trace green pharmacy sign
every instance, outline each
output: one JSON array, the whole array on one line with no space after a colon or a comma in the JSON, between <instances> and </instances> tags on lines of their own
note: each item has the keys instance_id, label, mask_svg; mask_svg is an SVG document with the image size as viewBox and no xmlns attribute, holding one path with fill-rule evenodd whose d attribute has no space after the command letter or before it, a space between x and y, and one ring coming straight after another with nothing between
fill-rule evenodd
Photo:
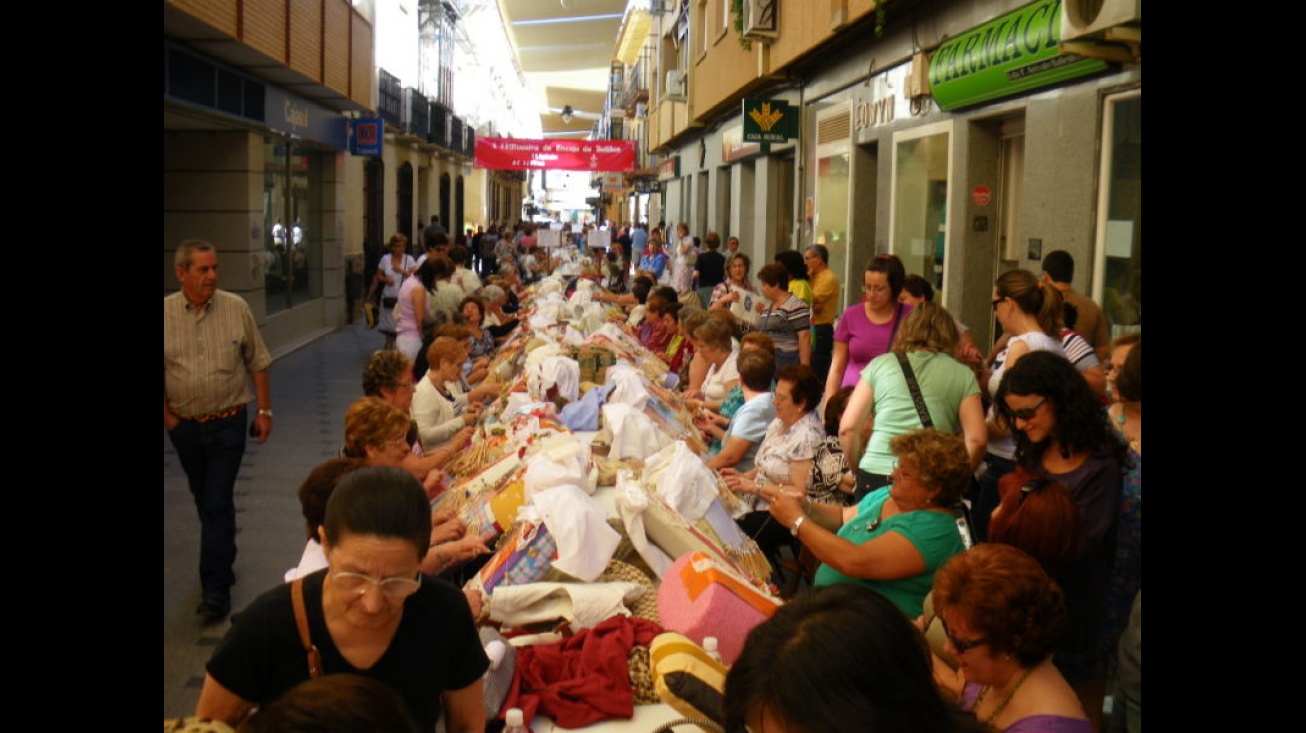
<instances>
[{"instance_id":1,"label":"green pharmacy sign","mask_svg":"<svg viewBox=\"0 0 1306 733\"><path fill-rule=\"evenodd\" d=\"M1039 0L959 35L943 43L931 56L929 68L930 92L941 109L952 110L1027 92L1106 70L1109 66L1106 61L1060 52L1062 0Z\"/></svg>"}]
</instances>

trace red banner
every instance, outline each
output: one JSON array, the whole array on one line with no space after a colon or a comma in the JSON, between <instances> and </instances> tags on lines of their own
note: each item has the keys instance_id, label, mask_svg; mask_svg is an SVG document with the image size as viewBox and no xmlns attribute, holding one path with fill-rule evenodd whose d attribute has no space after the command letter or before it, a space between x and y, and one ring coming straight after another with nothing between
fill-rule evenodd
<instances>
[{"instance_id":1,"label":"red banner","mask_svg":"<svg viewBox=\"0 0 1306 733\"><path fill-rule=\"evenodd\" d=\"M487 138L478 137L475 141L474 163L476 167L499 170L529 170L533 169L626 172L634 170L636 158L635 141L625 140L593 141L563 140L541 140L510 138Z\"/></svg>"}]
</instances>

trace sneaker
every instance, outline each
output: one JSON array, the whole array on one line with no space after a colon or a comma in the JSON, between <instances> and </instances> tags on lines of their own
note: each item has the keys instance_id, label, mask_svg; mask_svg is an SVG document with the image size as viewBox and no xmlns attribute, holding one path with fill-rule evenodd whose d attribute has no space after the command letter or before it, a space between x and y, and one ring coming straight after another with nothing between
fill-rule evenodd
<instances>
[{"instance_id":1,"label":"sneaker","mask_svg":"<svg viewBox=\"0 0 1306 733\"><path fill-rule=\"evenodd\" d=\"M229 596L212 596L203 598L196 611L203 619L205 623L213 623L221 620L227 617L230 612L231 601Z\"/></svg>"}]
</instances>

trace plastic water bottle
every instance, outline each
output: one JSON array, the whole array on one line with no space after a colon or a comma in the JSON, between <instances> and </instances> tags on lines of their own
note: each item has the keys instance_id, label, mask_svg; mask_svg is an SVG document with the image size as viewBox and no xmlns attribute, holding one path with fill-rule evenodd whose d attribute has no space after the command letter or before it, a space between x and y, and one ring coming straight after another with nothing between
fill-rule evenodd
<instances>
[{"instance_id":1,"label":"plastic water bottle","mask_svg":"<svg viewBox=\"0 0 1306 733\"><path fill-rule=\"evenodd\" d=\"M721 656L719 652L719 643L717 637L713 636L706 636L703 640L703 649L709 656L719 663L724 664Z\"/></svg>"},{"instance_id":2,"label":"plastic water bottle","mask_svg":"<svg viewBox=\"0 0 1306 733\"><path fill-rule=\"evenodd\" d=\"M530 728L524 724L524 716L523 711L519 708L511 708L505 714L505 720L506 726L501 733L532 733Z\"/></svg>"}]
</instances>

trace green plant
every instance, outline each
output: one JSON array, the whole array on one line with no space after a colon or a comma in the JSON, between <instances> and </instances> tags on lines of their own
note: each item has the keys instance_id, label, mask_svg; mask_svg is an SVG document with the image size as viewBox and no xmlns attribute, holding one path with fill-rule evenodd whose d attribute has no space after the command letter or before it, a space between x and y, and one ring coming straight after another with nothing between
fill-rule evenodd
<instances>
[{"instance_id":1,"label":"green plant","mask_svg":"<svg viewBox=\"0 0 1306 733\"><path fill-rule=\"evenodd\" d=\"M739 40L741 48L745 50L751 50L751 40L743 36L743 0L731 0L731 13L733 17L733 27Z\"/></svg>"}]
</instances>

